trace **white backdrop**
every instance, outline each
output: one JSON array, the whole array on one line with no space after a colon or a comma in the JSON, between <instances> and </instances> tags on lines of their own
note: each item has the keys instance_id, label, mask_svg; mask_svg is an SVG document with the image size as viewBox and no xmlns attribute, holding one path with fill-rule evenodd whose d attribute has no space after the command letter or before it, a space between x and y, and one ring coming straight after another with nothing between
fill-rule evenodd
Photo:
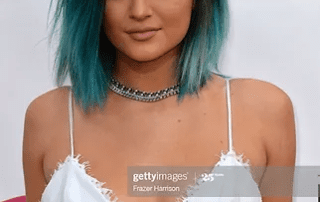
<instances>
[{"instance_id":1,"label":"white backdrop","mask_svg":"<svg viewBox=\"0 0 320 202\"><path fill-rule=\"evenodd\" d=\"M294 105L297 134L297 165L320 165L320 133L320 103L320 80L316 77L320 77L320 0L229 0L230 4L232 25L229 42L221 62L223 72L236 77L251 77L271 82L287 92ZM48 53L47 40L43 40L47 36L46 23L50 0L0 0L0 90L1 94L0 105L0 156L0 200L6 199L25 194L22 164L22 143L25 113L30 102L38 96L54 88L52 72L54 50ZM300 197L295 200L301 202L317 202L316 197L304 198Z\"/></svg>"}]
</instances>

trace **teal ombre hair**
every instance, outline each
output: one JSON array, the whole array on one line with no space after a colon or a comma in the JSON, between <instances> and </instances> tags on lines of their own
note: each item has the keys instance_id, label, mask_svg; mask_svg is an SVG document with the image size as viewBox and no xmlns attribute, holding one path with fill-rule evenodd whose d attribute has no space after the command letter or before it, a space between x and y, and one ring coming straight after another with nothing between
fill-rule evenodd
<instances>
[{"instance_id":1,"label":"teal ombre hair","mask_svg":"<svg viewBox=\"0 0 320 202\"><path fill-rule=\"evenodd\" d=\"M69 74L76 103L80 104L85 113L91 108L98 104L101 109L106 102L108 86L112 73L112 69L115 62L116 50L106 36L103 29L103 17L105 10L105 0L57 0L56 9L53 18L54 23L49 36L49 44L56 30L60 21L59 37L55 60L55 81L57 86L62 86L66 78L67 74ZM207 80L211 80L214 73L226 78L230 77L222 74L218 68L218 63L224 43L228 35L229 27L229 10L227 0L194 0L195 6L192 12L190 25L187 33L181 44L181 51L178 60L176 71L177 80L180 84L180 92L177 101L181 102L186 94L198 94L199 89L206 84ZM51 0L49 11L50 12L53 0Z\"/></svg>"}]
</instances>

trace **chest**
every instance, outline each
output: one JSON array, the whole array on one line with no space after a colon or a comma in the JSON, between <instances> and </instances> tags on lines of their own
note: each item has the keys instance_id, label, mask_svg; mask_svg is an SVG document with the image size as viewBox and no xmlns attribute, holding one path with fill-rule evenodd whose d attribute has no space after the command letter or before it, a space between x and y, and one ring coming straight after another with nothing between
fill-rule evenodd
<instances>
[{"instance_id":1,"label":"chest","mask_svg":"<svg viewBox=\"0 0 320 202\"><path fill-rule=\"evenodd\" d=\"M155 110L147 113L126 112L120 111L112 113L106 116L87 119L78 111L74 110L73 142L75 155L81 154L80 163L88 161L91 167L87 172L102 182L107 182L104 186L113 189L120 199L127 202L132 201L141 201L140 197L134 199L127 196L127 166L211 166L218 162L221 150L225 152L229 149L227 108L223 99L216 99L215 106L208 102L186 105L178 109ZM246 113L239 108L234 107L232 121L232 134L233 146L236 152L244 155L244 161L249 158L251 166L266 166L266 153L259 132L262 127L250 113ZM53 139L52 146L47 152L44 159L44 173L48 183L51 179L51 175L57 167L57 162L63 160L70 152L69 130L61 126L58 137ZM261 180L262 173L255 176L257 183ZM170 201L170 198L163 198L162 201Z\"/></svg>"}]
</instances>

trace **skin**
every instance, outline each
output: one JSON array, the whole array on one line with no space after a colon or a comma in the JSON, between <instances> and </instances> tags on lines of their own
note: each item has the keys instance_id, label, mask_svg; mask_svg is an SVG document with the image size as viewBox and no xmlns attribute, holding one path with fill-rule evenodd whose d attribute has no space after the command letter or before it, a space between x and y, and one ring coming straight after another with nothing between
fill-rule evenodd
<instances>
[{"instance_id":1,"label":"skin","mask_svg":"<svg viewBox=\"0 0 320 202\"><path fill-rule=\"evenodd\" d=\"M104 109L85 115L77 104L73 101L74 119L74 126L73 130L75 155L81 154L80 164L88 160L91 168L86 172L106 184L102 186L111 188L121 201L130 202L174 202L174 197L132 197L127 195L127 166L213 166L218 162L221 150L228 151L228 136L225 80L216 74L199 93L199 98L186 97L182 104L178 106L175 95L154 103L144 103L125 98L111 91ZM175 84L172 68L179 49L178 45L186 34L190 21L193 3L191 0L107 0L106 15L104 21L105 31L112 44L117 47L116 78L121 82L145 91L156 91ZM294 166L296 147L293 107L290 98L280 89L272 84L254 79L234 79L230 82L231 96L233 145L237 154L244 154L244 161L250 159L250 166ZM61 87L43 94L31 102L26 113L23 146L23 162L26 186L27 202L37 202L49 182L58 162L64 160L70 152L68 113L68 98L69 88ZM146 42L138 42L131 39L124 31L132 26L141 26L143 25L160 26L161 30L155 37ZM263 197L263 202L292 202L292 197L280 198ZM266 180L262 172L252 176L258 185Z\"/></svg>"}]
</instances>

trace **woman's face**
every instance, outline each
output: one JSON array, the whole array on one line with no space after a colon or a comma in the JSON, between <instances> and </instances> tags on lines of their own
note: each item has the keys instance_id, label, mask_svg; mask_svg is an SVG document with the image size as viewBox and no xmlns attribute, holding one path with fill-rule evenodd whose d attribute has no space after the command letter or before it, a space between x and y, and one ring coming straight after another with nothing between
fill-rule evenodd
<instances>
[{"instance_id":1,"label":"woman's face","mask_svg":"<svg viewBox=\"0 0 320 202\"><path fill-rule=\"evenodd\" d=\"M115 46L117 50L134 60L142 62L156 59L167 53L175 48L178 50L177 46L184 38L188 30L190 22L193 5L193 0L106 0L106 7L104 19L104 26L106 34L111 43ZM147 28L150 28L155 30L145 33L132 33L138 31L142 31Z\"/></svg>"}]
</instances>

